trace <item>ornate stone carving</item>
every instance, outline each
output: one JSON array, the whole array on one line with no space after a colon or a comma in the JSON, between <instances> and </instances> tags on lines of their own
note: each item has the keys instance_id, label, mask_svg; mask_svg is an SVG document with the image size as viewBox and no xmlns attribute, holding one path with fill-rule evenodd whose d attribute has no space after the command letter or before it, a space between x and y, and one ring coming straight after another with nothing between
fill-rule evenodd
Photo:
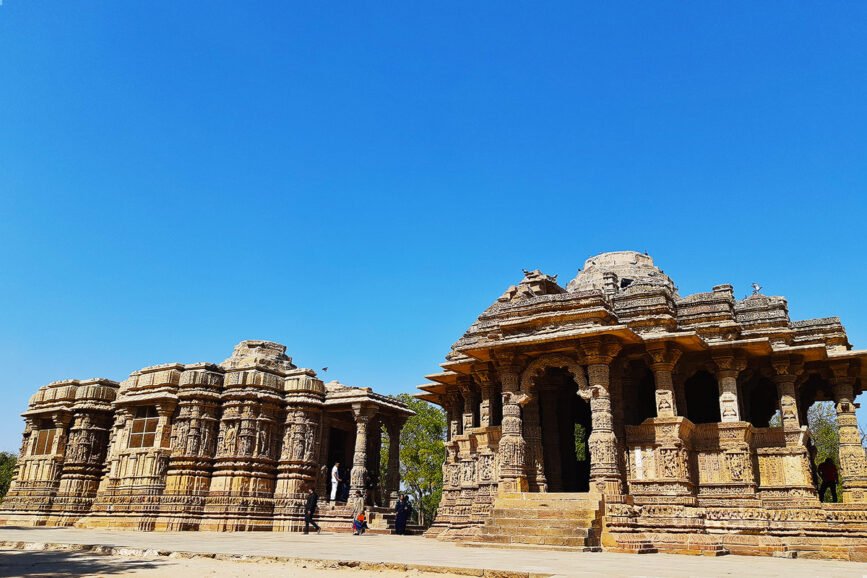
<instances>
[{"instance_id":1,"label":"ornate stone carving","mask_svg":"<svg viewBox=\"0 0 867 578\"><path fill-rule=\"evenodd\" d=\"M17 524L76 525L87 527L118 527L145 530L242 530L257 529L300 530L303 526L304 491L316 482L327 448L321 452L326 389L311 370L295 368L282 345L260 341L240 343L232 357L221 364L166 364L135 371L121 384L107 380L63 381L40 388L28 409L19 470L13 487L0 508L0 520L14 520ZM364 402L395 423L402 424L411 413L399 401L375 395L367 389L334 385L329 391L339 404ZM395 453L400 449L398 437L392 442ZM342 409L334 413L338 421L344 414Z\"/></svg>"}]
</instances>

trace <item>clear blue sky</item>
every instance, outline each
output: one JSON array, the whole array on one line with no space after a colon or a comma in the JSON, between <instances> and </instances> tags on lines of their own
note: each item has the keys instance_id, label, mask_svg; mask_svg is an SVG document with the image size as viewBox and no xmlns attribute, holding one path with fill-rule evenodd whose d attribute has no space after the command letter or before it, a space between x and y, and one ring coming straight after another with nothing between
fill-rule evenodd
<instances>
[{"instance_id":1,"label":"clear blue sky","mask_svg":"<svg viewBox=\"0 0 867 578\"><path fill-rule=\"evenodd\" d=\"M729 281L743 297L753 280L788 298L793 319L840 314L855 347L867 348L866 253L867 239L867 5L860 3L594 3L412 2L287 3L279 2L57 2L4 0L0 10L0 385L5 399L0 410L0 449L17 449L26 399L40 385L62 378L104 376L120 380L139 367L166 362L221 361L245 337L280 340L302 367L331 367L325 376L391 393L413 390L478 314L527 268L539 268L568 282L589 254L618 249L647 250L686 294Z\"/></svg>"}]
</instances>

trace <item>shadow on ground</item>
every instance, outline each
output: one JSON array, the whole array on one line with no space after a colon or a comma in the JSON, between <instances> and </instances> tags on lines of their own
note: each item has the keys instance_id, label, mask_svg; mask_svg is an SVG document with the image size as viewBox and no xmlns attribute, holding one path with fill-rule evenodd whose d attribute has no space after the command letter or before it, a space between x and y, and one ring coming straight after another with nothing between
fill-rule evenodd
<instances>
[{"instance_id":1,"label":"shadow on ground","mask_svg":"<svg viewBox=\"0 0 867 578\"><path fill-rule=\"evenodd\" d=\"M5 530L25 531L30 530L38 531L57 530L67 530L71 527L66 527L56 526L52 527L38 526L8 526L0 525L0 529Z\"/></svg>"},{"instance_id":2,"label":"shadow on ground","mask_svg":"<svg viewBox=\"0 0 867 578\"><path fill-rule=\"evenodd\" d=\"M170 565L170 561L161 561L133 559L73 552L51 551L19 551L5 550L0 552L0 577L43 578L49 577L110 575L149 569Z\"/></svg>"}]
</instances>

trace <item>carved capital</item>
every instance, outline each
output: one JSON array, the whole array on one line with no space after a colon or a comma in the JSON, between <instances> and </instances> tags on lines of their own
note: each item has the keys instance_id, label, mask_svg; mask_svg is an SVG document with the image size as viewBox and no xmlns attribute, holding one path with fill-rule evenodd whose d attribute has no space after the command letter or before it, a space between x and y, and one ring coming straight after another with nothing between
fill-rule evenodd
<instances>
[{"instance_id":1,"label":"carved capital","mask_svg":"<svg viewBox=\"0 0 867 578\"><path fill-rule=\"evenodd\" d=\"M452 413L459 413L462 407L463 399L458 391L452 390L443 395L443 405L447 412Z\"/></svg>"},{"instance_id":2,"label":"carved capital","mask_svg":"<svg viewBox=\"0 0 867 578\"><path fill-rule=\"evenodd\" d=\"M362 423L367 424L377 411L377 407L360 403L356 403L352 407L352 411L357 425Z\"/></svg>"},{"instance_id":3,"label":"carved capital","mask_svg":"<svg viewBox=\"0 0 867 578\"><path fill-rule=\"evenodd\" d=\"M520 387L520 374L513 365L508 367L503 367L498 370L501 386L503 391L518 391Z\"/></svg>"},{"instance_id":4,"label":"carved capital","mask_svg":"<svg viewBox=\"0 0 867 578\"><path fill-rule=\"evenodd\" d=\"M177 402L173 400L161 400L157 402L156 409L158 416L162 418L169 418L173 415L174 411L177 406Z\"/></svg>"},{"instance_id":5,"label":"carved capital","mask_svg":"<svg viewBox=\"0 0 867 578\"><path fill-rule=\"evenodd\" d=\"M672 372L674 368L681 357L683 353L681 349L675 345L667 343L650 344L647 348L647 355L649 359L651 368L654 372L662 370Z\"/></svg>"},{"instance_id":6,"label":"carved capital","mask_svg":"<svg viewBox=\"0 0 867 578\"><path fill-rule=\"evenodd\" d=\"M790 376L793 381L803 372L803 360L801 356L795 355L779 355L771 358L771 364L775 373L775 378L779 378L783 381L787 381Z\"/></svg>"},{"instance_id":7,"label":"carved capital","mask_svg":"<svg viewBox=\"0 0 867 578\"><path fill-rule=\"evenodd\" d=\"M471 404L476 395L477 391L470 376L460 376L457 382L458 388L464 401L464 406Z\"/></svg>"},{"instance_id":8,"label":"carved capital","mask_svg":"<svg viewBox=\"0 0 867 578\"><path fill-rule=\"evenodd\" d=\"M717 354L713 355L713 359L716 366L719 377L724 378L730 377L735 378L747 367L746 360L740 352L730 352L723 354Z\"/></svg>"},{"instance_id":9,"label":"carved capital","mask_svg":"<svg viewBox=\"0 0 867 578\"><path fill-rule=\"evenodd\" d=\"M614 358L618 355L622 348L621 343L615 338L608 336L600 336L581 341L581 349L585 357L585 362L589 365L594 365L599 364L610 365Z\"/></svg>"},{"instance_id":10,"label":"carved capital","mask_svg":"<svg viewBox=\"0 0 867 578\"><path fill-rule=\"evenodd\" d=\"M855 365L848 361L839 361L828 364L833 374L835 382L854 383L857 376Z\"/></svg>"},{"instance_id":11,"label":"carved capital","mask_svg":"<svg viewBox=\"0 0 867 578\"><path fill-rule=\"evenodd\" d=\"M503 351L494 353L492 362L494 367L497 371L502 379L504 374L520 374L526 362L526 356L510 351Z\"/></svg>"},{"instance_id":12,"label":"carved capital","mask_svg":"<svg viewBox=\"0 0 867 578\"><path fill-rule=\"evenodd\" d=\"M521 392L512 392L508 391L503 393L503 406L512 405L517 405L521 407L525 406L535 399L532 395Z\"/></svg>"},{"instance_id":13,"label":"carved capital","mask_svg":"<svg viewBox=\"0 0 867 578\"><path fill-rule=\"evenodd\" d=\"M847 379L845 380L838 380L833 385L833 392L835 400L839 405L837 406L843 409L840 411L849 412L851 406L850 402L854 399L854 382ZM850 411L854 412L854 407Z\"/></svg>"},{"instance_id":14,"label":"carved capital","mask_svg":"<svg viewBox=\"0 0 867 578\"><path fill-rule=\"evenodd\" d=\"M473 368L471 372L472 377L482 390L486 388L492 388L494 385L494 371L487 364L482 366Z\"/></svg>"},{"instance_id":15,"label":"carved capital","mask_svg":"<svg viewBox=\"0 0 867 578\"><path fill-rule=\"evenodd\" d=\"M65 428L72 421L73 415L65 411L64 411L53 414L51 418L56 428Z\"/></svg>"}]
</instances>

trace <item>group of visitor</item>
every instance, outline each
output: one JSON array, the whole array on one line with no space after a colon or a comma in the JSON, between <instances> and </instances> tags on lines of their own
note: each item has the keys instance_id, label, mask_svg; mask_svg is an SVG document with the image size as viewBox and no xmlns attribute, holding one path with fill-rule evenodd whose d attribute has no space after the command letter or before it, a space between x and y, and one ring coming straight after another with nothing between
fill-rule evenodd
<instances>
[{"instance_id":1,"label":"group of visitor","mask_svg":"<svg viewBox=\"0 0 867 578\"><path fill-rule=\"evenodd\" d=\"M331 482L330 497L331 502L346 501L351 507L351 519L353 535L363 535L368 528L368 510L364 494L358 489L351 500L347 499L349 492L348 475L340 467L340 463L336 462L332 468L330 478ZM407 495L403 494L399 496L395 506L395 533L399 535L405 535L407 523L412 512L412 506ZM322 531L320 527L313 518L317 510L319 497L314 488L310 487L305 504L304 527L304 534L308 534L311 526L318 533ZM365 484L368 496L371 502L376 502L369 482Z\"/></svg>"}]
</instances>

